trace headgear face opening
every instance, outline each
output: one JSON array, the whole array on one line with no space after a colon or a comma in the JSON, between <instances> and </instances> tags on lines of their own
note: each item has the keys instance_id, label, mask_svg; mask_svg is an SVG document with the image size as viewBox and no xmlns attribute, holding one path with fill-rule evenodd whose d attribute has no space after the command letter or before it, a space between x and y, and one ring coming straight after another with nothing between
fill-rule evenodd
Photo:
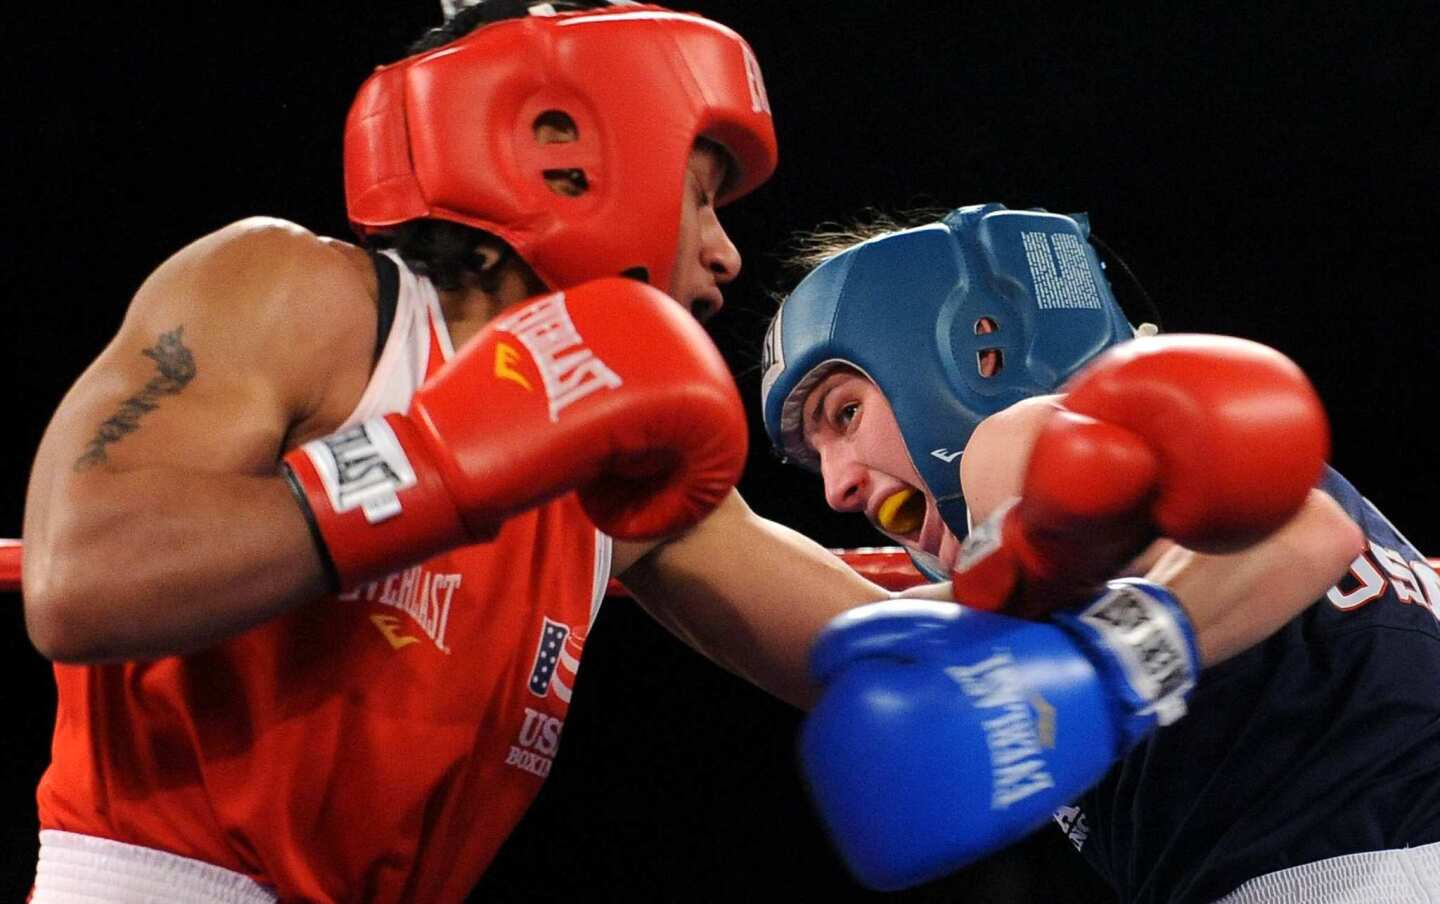
<instances>
[{"instance_id":1,"label":"headgear face opening","mask_svg":"<svg viewBox=\"0 0 1440 904\"><path fill-rule=\"evenodd\" d=\"M1072 374L1103 350L1135 335L1117 303L1089 238L1088 217L1006 209L997 203L958 208L938 222L865 241L823 262L786 299L770 325L765 344L762 383L763 417L771 442L782 455L813 468L818 464L801 436L801 413L807 393L837 365L849 365L870 378L891 403L911 460L949 528L960 538L968 532L967 517L959 479L959 457L981 419L1028 397L1057 391Z\"/></svg>"},{"instance_id":2,"label":"headgear face opening","mask_svg":"<svg viewBox=\"0 0 1440 904\"><path fill-rule=\"evenodd\" d=\"M737 199L767 180L777 164L777 148L768 100L755 56L743 39L729 28L701 17L646 5L627 6L507 20L488 25L444 46L378 69L362 86L347 118L344 153L347 208L353 228L363 237L420 217L449 220L484 230L506 241L550 288L564 288L593 278L643 270L652 286L670 290L687 163L697 138L712 140L730 153L733 170L717 205ZM576 125L574 141L543 144L536 139L536 123L557 111ZM583 174L584 190L573 196L550 190L544 173L576 170Z\"/></svg>"}]
</instances>

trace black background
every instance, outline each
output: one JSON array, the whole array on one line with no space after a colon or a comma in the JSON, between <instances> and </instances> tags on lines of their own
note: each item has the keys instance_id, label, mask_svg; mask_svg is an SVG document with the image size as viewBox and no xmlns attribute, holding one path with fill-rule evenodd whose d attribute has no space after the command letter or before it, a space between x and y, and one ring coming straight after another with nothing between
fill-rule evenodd
<instances>
[{"instance_id":1,"label":"black background","mask_svg":"<svg viewBox=\"0 0 1440 904\"><path fill-rule=\"evenodd\" d=\"M747 35L765 70L782 149L778 178L723 216L747 263L713 329L752 400L758 392L757 347L782 275L776 252L794 231L872 207L888 210L989 201L1091 213L1097 231L1131 263L1161 307L1167 329L1235 333L1275 345L1305 366L1331 409L1335 462L1423 549L1440 553L1430 442L1437 264L1437 15L1433 4L1255 4L1253 8L1107 11L950 3L715 2L690 4ZM440 16L434 4L365 2L51 6L7 13L4 356L10 386L0 472L0 534L18 535L27 465L57 399L117 327L130 294L148 272L184 243L239 217L260 213L294 220L326 235L346 235L339 171L340 125L355 85ZM560 756L547 789L481 886L486 898L732 900L769 891L798 898L865 899L828 853L791 770L795 714L699 660L622 601L607 606L594 632ZM10 698L1 733L0 900L21 897L34 868L33 786L46 760L54 689L46 666L25 641L18 597L5 596L0 633ZM1108 899L1053 830L902 900L1103 901ZM816 479L779 466L762 446L757 420L744 492L756 509L838 547L877 542L864 523L825 512Z\"/></svg>"}]
</instances>

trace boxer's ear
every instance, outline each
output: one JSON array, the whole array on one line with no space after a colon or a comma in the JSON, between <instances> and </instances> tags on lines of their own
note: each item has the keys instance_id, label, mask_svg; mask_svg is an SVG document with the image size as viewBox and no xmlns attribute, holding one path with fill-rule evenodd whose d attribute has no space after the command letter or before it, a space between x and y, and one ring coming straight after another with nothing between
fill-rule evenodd
<instances>
[{"instance_id":1,"label":"boxer's ear","mask_svg":"<svg viewBox=\"0 0 1440 904\"><path fill-rule=\"evenodd\" d=\"M505 250L497 245L487 242L481 242L474 248L474 255L480 262L480 273L486 273L493 272L506 257Z\"/></svg>"},{"instance_id":2,"label":"boxer's ear","mask_svg":"<svg viewBox=\"0 0 1440 904\"><path fill-rule=\"evenodd\" d=\"M472 269L474 285L493 295L500 295L504 304L545 293L550 290L528 264L503 243L487 237L477 241L473 247L472 256L479 264L478 269Z\"/></svg>"},{"instance_id":3,"label":"boxer's ear","mask_svg":"<svg viewBox=\"0 0 1440 904\"><path fill-rule=\"evenodd\" d=\"M1004 367L1003 349L997 347L980 349L977 353L977 368L981 378L990 378L996 376ZM980 317L975 323L973 327L975 335L985 335L997 332L999 328L995 321L989 317Z\"/></svg>"},{"instance_id":4,"label":"boxer's ear","mask_svg":"<svg viewBox=\"0 0 1440 904\"><path fill-rule=\"evenodd\" d=\"M538 115L531 126L537 145L573 143L579 139L578 127L571 116L560 110L548 110ZM585 193L589 188L585 170L578 168L546 169L542 174L550 191L569 197L577 197Z\"/></svg>"}]
</instances>

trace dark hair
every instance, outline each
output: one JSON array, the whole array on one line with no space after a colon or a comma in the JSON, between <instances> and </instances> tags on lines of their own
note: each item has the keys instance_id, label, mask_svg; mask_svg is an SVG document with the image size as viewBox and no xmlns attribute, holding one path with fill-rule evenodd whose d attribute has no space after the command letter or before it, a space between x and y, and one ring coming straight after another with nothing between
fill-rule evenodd
<instances>
[{"instance_id":1,"label":"dark hair","mask_svg":"<svg viewBox=\"0 0 1440 904\"><path fill-rule=\"evenodd\" d=\"M407 49L407 55L413 55L445 45L485 25L509 19L528 17L533 6L547 5L557 11L577 11L614 6L609 0L554 0L548 3L542 3L538 0L479 0L458 11L439 26L429 29Z\"/></svg>"},{"instance_id":2,"label":"dark hair","mask_svg":"<svg viewBox=\"0 0 1440 904\"><path fill-rule=\"evenodd\" d=\"M394 249L413 271L428 278L440 290L456 290L472 284L492 293L498 289L500 266L486 268L484 259L475 251L482 244L500 249L502 264L515 253L507 244L486 231L455 222L435 219L418 219L401 223L383 232L372 234L366 238L365 245L372 250Z\"/></svg>"},{"instance_id":3,"label":"dark hair","mask_svg":"<svg viewBox=\"0 0 1440 904\"><path fill-rule=\"evenodd\" d=\"M476 284L485 291L494 292L498 284L500 267L486 269L482 258L474 252L482 244L500 249L502 263L515 254L506 242L484 230L445 220L421 219L406 222L366 238L363 244L372 249L394 249L412 270L429 278L440 290L453 290ZM408 47L407 57L441 47L486 25L508 19L527 17L536 0L482 0L457 12L439 26L429 29ZM557 0L549 4L557 10L577 10L609 6L606 0Z\"/></svg>"}]
</instances>

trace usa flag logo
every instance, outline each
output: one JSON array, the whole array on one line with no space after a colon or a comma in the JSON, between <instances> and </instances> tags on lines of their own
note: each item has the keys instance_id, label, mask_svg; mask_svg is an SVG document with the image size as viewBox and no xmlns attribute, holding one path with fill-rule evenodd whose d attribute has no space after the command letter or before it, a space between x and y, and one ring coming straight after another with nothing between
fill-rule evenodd
<instances>
[{"instance_id":1,"label":"usa flag logo","mask_svg":"<svg viewBox=\"0 0 1440 904\"><path fill-rule=\"evenodd\" d=\"M567 625L545 618L527 687L535 696L544 697L552 690L561 701L569 703L583 645L584 637Z\"/></svg>"}]
</instances>

